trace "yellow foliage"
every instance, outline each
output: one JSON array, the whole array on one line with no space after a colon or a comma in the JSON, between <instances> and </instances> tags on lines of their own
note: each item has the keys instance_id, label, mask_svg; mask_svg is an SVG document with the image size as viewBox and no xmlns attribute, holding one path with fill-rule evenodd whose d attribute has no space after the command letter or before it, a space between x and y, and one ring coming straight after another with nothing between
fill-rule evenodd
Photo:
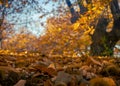
<instances>
[{"instance_id":1,"label":"yellow foliage","mask_svg":"<svg viewBox=\"0 0 120 86\"><path fill-rule=\"evenodd\" d=\"M87 29L84 33L85 35L89 34L87 35L91 34L91 36L94 32L96 30L92 28L94 27L88 27L88 31Z\"/></svg>"},{"instance_id":2,"label":"yellow foliage","mask_svg":"<svg viewBox=\"0 0 120 86\"><path fill-rule=\"evenodd\" d=\"M88 10L84 15L80 15L80 17L77 22L73 24L69 23L71 21L69 21L71 17L66 15L62 16L62 18L57 18L53 17L49 19L48 18L47 25L47 33L43 38L43 39L40 43L45 46L44 51L48 53L51 51L54 51L51 53L57 52L57 54L61 54L61 55L65 54L73 56L78 54L76 53L80 51L75 51L76 49L80 49L81 47L85 47L90 45L91 43L91 37L88 35L93 35L95 30L93 26L91 26L91 24L95 25L96 24L96 20L103 14L105 15L106 12L110 14L111 13L104 10L107 8L105 8L107 4L108 4L110 0L109 0L102 2L102 0L93 0L92 3L87 5L84 2L85 7L89 8L88 9ZM43 51L43 48L42 49Z\"/></svg>"},{"instance_id":3,"label":"yellow foliage","mask_svg":"<svg viewBox=\"0 0 120 86\"><path fill-rule=\"evenodd\" d=\"M77 22L74 24L73 25L74 30L78 29L78 28L80 24L81 23Z\"/></svg>"},{"instance_id":4,"label":"yellow foliage","mask_svg":"<svg viewBox=\"0 0 120 86\"><path fill-rule=\"evenodd\" d=\"M61 31L63 29L59 28L58 27L58 31Z\"/></svg>"}]
</instances>

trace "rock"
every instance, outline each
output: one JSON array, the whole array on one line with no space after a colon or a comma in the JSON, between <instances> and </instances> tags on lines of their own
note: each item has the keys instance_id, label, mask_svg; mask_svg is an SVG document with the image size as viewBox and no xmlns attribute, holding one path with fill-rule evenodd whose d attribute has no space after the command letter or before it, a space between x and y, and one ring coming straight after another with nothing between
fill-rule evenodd
<instances>
[{"instance_id":1,"label":"rock","mask_svg":"<svg viewBox=\"0 0 120 86\"><path fill-rule=\"evenodd\" d=\"M58 72L58 74L55 78L55 82L54 80L55 84L55 86L76 86L82 81L84 81L82 76L80 73L79 75L75 74L70 74L63 71L59 71L61 72Z\"/></svg>"},{"instance_id":2,"label":"rock","mask_svg":"<svg viewBox=\"0 0 120 86\"><path fill-rule=\"evenodd\" d=\"M63 72L65 71L62 71L58 72L58 74L56 78L55 83L56 86L61 86L56 84L58 84L58 82L64 84L62 83L66 84L70 83L72 80L72 76L70 74ZM63 86L64 86L64 85L63 84Z\"/></svg>"}]
</instances>

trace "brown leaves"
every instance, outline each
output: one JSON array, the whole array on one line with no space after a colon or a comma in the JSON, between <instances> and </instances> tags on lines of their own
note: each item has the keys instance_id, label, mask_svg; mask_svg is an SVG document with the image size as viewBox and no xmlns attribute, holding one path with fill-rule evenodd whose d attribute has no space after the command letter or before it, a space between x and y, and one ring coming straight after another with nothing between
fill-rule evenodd
<instances>
[{"instance_id":1,"label":"brown leaves","mask_svg":"<svg viewBox=\"0 0 120 86\"><path fill-rule=\"evenodd\" d=\"M36 71L40 71L44 73L46 73L51 76L55 76L57 73L53 68L49 68L45 66L41 65L37 65L33 67L33 69L34 67Z\"/></svg>"},{"instance_id":2,"label":"brown leaves","mask_svg":"<svg viewBox=\"0 0 120 86\"><path fill-rule=\"evenodd\" d=\"M52 82L48 79L48 81L47 79L44 83L44 86L54 86Z\"/></svg>"},{"instance_id":3,"label":"brown leaves","mask_svg":"<svg viewBox=\"0 0 120 86\"><path fill-rule=\"evenodd\" d=\"M3 86L10 85L14 85L20 78L19 72L15 70L16 69L11 67L5 66L0 66L0 84Z\"/></svg>"},{"instance_id":4,"label":"brown leaves","mask_svg":"<svg viewBox=\"0 0 120 86\"><path fill-rule=\"evenodd\" d=\"M102 66L102 64L98 61L91 57L89 57L87 58L93 62L91 63L93 63L99 66Z\"/></svg>"},{"instance_id":5,"label":"brown leaves","mask_svg":"<svg viewBox=\"0 0 120 86\"><path fill-rule=\"evenodd\" d=\"M13 86L25 86L26 82L26 80L20 80Z\"/></svg>"},{"instance_id":6,"label":"brown leaves","mask_svg":"<svg viewBox=\"0 0 120 86\"><path fill-rule=\"evenodd\" d=\"M97 77L99 78L95 78L91 80L90 81L90 86L116 86L116 85L113 79L111 78L106 77L102 78L101 78Z\"/></svg>"},{"instance_id":7,"label":"brown leaves","mask_svg":"<svg viewBox=\"0 0 120 86\"><path fill-rule=\"evenodd\" d=\"M107 85L109 81L110 82L115 86L116 86L116 84L115 82L119 83L119 79L120 69L118 63L114 64L116 61L116 59L91 57L84 56L80 58L64 57L60 58L56 57L51 57L49 58L45 56L41 58L42 57L22 57L16 56L18 57L12 57L12 59L9 55L7 58L7 55L4 59L2 58L0 59L1 63L3 61L5 60L6 64L9 61L15 62L16 63L12 63L15 65L13 69L13 66L9 66L3 65L5 66L0 66L0 81L1 85L7 84L8 86L9 82L3 82L3 80L8 81L9 79L12 83L11 84L11 85L18 86L26 86L24 85L31 86L38 85L51 86L85 86L89 84L90 82L90 86L96 86L96 82L97 83L102 86L104 83L105 85L106 86L110 86L112 85ZM17 62L22 62L22 66L17 66ZM110 76L112 76L111 78L107 78ZM11 81L11 77L14 81ZM108 61L108 63L104 62L107 61ZM28 62L29 59L29 63L26 62ZM98 77L102 76L101 77L101 78ZM103 77L106 76L105 78ZM102 80L102 84L101 82ZM91 58L93 59L90 59ZM118 62L118 59L117 60ZM27 64L27 67L26 65ZM101 64L103 65L100 65Z\"/></svg>"}]
</instances>

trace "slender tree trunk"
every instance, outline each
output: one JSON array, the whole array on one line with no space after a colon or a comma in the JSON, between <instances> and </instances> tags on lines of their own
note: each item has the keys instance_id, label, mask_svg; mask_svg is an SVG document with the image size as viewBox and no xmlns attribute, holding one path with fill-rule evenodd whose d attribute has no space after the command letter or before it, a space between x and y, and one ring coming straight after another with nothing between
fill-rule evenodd
<instances>
[{"instance_id":1,"label":"slender tree trunk","mask_svg":"<svg viewBox=\"0 0 120 86\"><path fill-rule=\"evenodd\" d=\"M84 14L87 10L88 9L84 7L83 4L83 0L77 0L79 6L80 12L80 14Z\"/></svg>"},{"instance_id":2,"label":"slender tree trunk","mask_svg":"<svg viewBox=\"0 0 120 86\"><path fill-rule=\"evenodd\" d=\"M66 2L68 6L72 17L71 18L71 23L75 23L79 18L79 12L76 12L73 7L70 0L66 0Z\"/></svg>"}]
</instances>

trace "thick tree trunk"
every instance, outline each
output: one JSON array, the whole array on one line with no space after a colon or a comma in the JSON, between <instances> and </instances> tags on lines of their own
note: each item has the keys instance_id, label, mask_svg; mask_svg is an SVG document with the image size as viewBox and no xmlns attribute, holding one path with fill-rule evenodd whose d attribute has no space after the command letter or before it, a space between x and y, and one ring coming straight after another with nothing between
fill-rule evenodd
<instances>
[{"instance_id":1,"label":"thick tree trunk","mask_svg":"<svg viewBox=\"0 0 120 86\"><path fill-rule=\"evenodd\" d=\"M0 49L2 49L2 41L3 37L2 36L3 28L2 27L4 19L5 11L5 7L4 6L6 5L2 4L2 6L3 10L1 15L0 16ZM5 2L4 0L3 4ZM1 10L1 9L0 8L0 10Z\"/></svg>"},{"instance_id":2,"label":"thick tree trunk","mask_svg":"<svg viewBox=\"0 0 120 86\"><path fill-rule=\"evenodd\" d=\"M111 11L113 15L114 22L113 27L111 32L106 32L106 29L109 22L107 21L109 20L103 17L99 19L97 25L96 25L94 34L90 37L92 37L92 43L90 47L91 47L90 53L95 56L95 55L99 56L97 55L102 55L107 56L105 55L109 56L108 55L110 56L113 55L113 50L115 45L120 38L120 11L119 7L118 2L117 0L112 0L111 4L110 2ZM72 16L71 21L73 23L75 23L78 19L79 17L77 12L75 12L74 8L73 8L71 3L70 0L66 0L66 2L70 10ZM79 5L80 11L81 9L80 14L84 14L87 10L81 3L82 3L82 0L77 0ZM89 4L91 4L91 0L87 0L85 1Z\"/></svg>"},{"instance_id":3,"label":"thick tree trunk","mask_svg":"<svg viewBox=\"0 0 120 86\"><path fill-rule=\"evenodd\" d=\"M98 23L95 29L95 31L93 35L92 34L92 39L91 50L90 51L91 55L112 55L113 53L113 48L111 47L108 33L106 32L106 28L109 22L108 21L106 18L100 18L98 21Z\"/></svg>"},{"instance_id":4,"label":"thick tree trunk","mask_svg":"<svg viewBox=\"0 0 120 86\"><path fill-rule=\"evenodd\" d=\"M120 25L119 27L120 23L120 10L118 5L118 1L117 0L113 0L111 3L111 13L112 11L114 21L112 31L110 32L106 32L106 28L108 23L107 21L108 20L104 18L100 18L98 22L97 27L96 26L95 31L93 35L92 34L92 38L91 51L90 50L91 55L103 55L101 56L105 55L104 56L108 55L106 56L110 55L109 56L113 55L113 51L114 47L117 42L118 40L119 42L120 36Z\"/></svg>"}]
</instances>

